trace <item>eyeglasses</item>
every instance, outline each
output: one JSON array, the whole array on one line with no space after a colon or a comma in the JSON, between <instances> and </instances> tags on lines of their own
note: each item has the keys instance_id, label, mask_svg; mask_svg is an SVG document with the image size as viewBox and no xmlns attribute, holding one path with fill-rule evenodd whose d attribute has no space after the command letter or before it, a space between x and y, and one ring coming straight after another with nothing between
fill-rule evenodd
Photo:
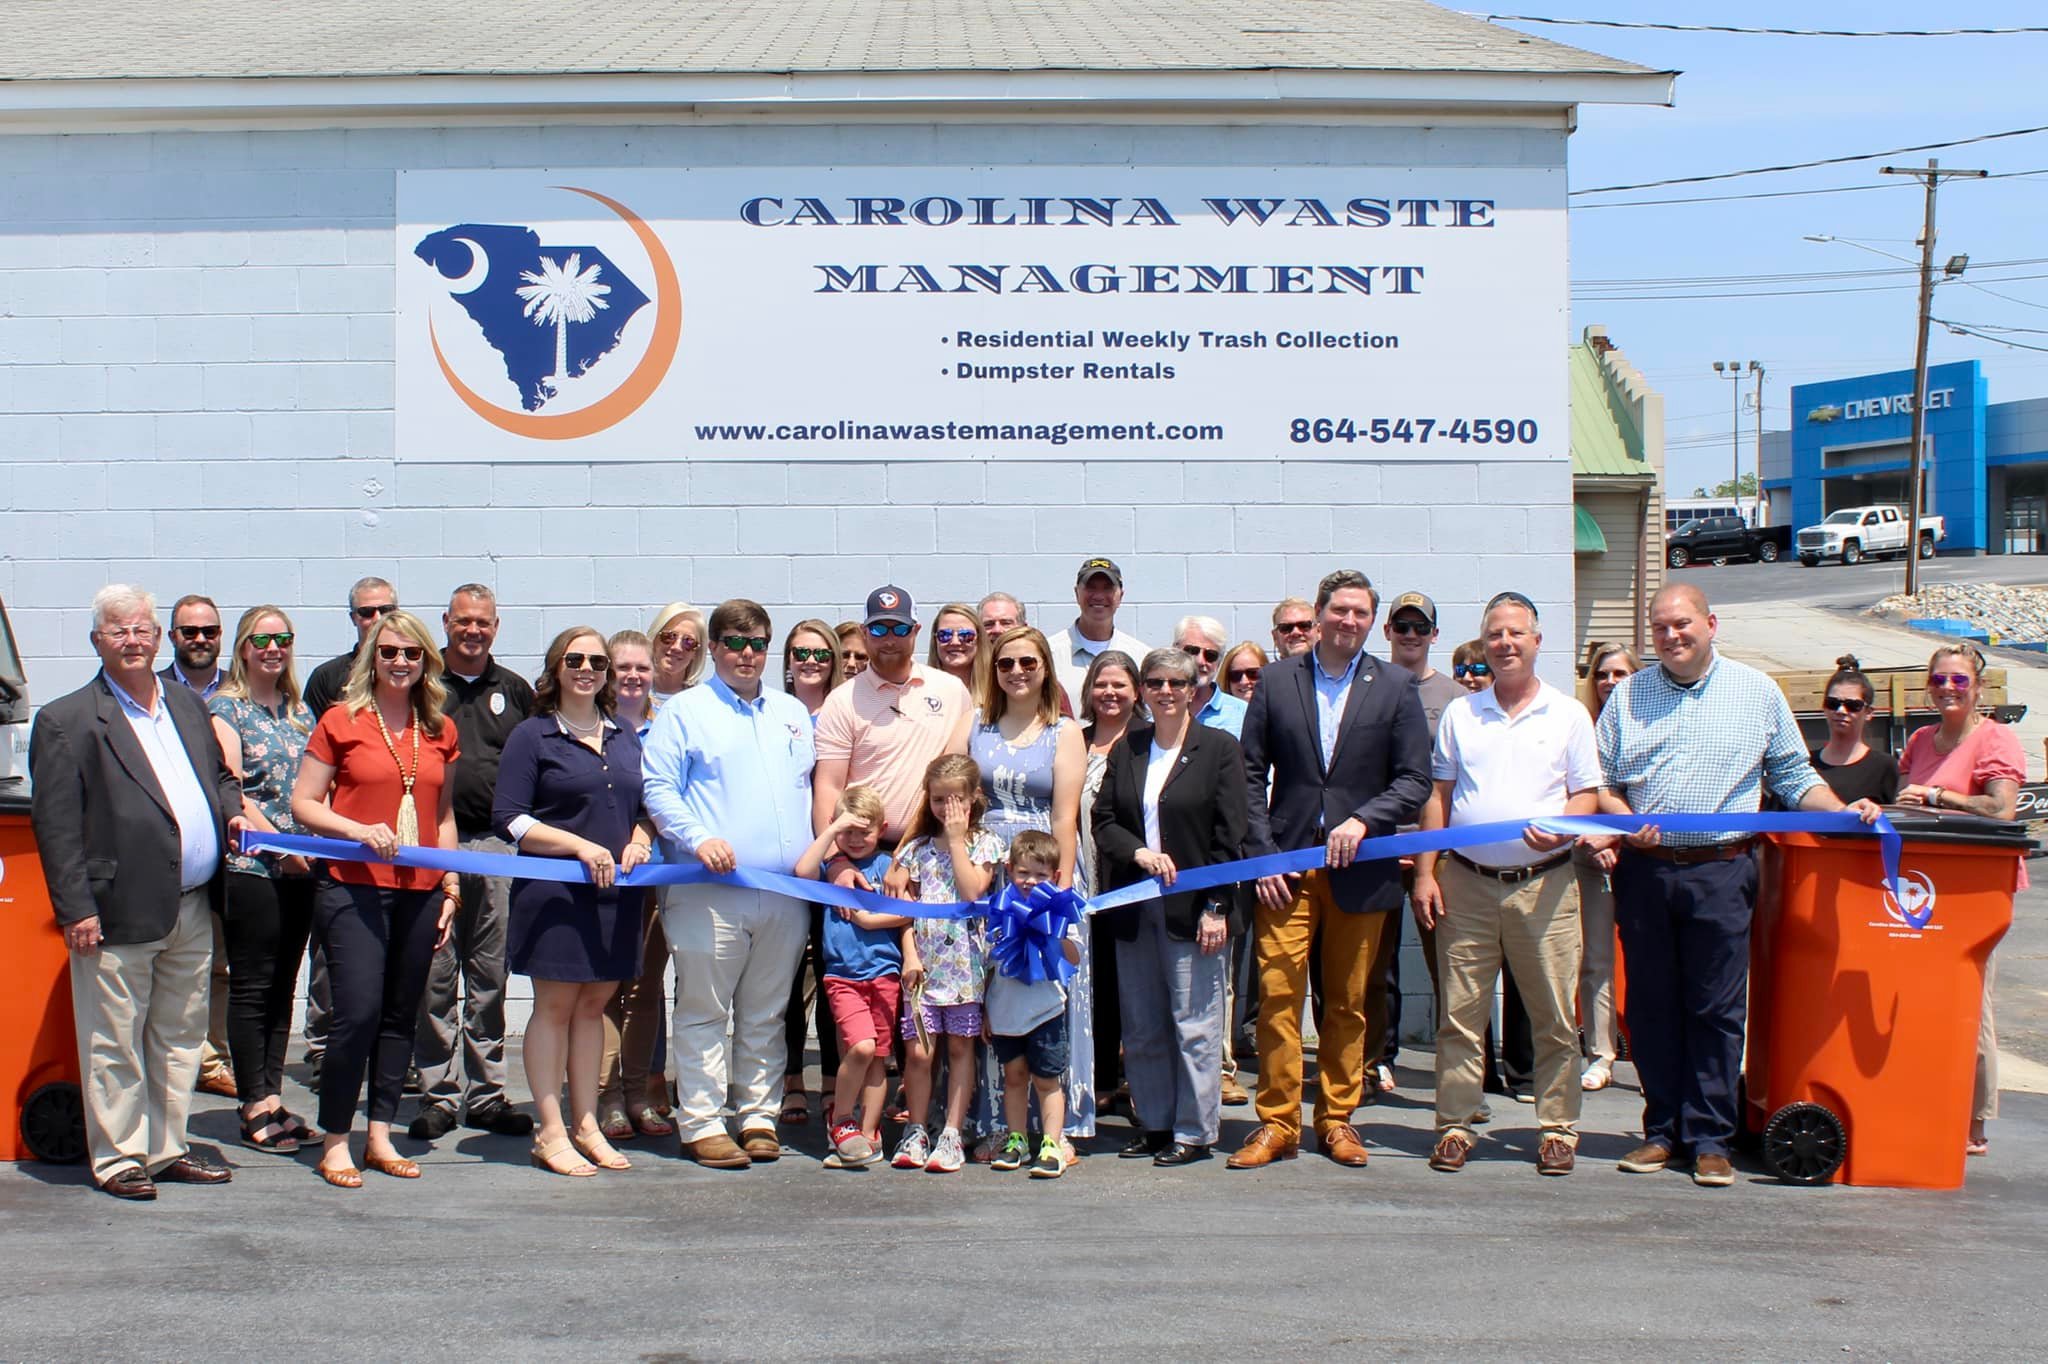
<instances>
[{"instance_id":1,"label":"eyeglasses","mask_svg":"<svg viewBox=\"0 0 2048 1364\"><path fill-rule=\"evenodd\" d=\"M898 637L909 637L915 628L913 624L905 622L871 622L866 625L866 631L872 637L878 639L891 636Z\"/></svg>"},{"instance_id":2,"label":"eyeglasses","mask_svg":"<svg viewBox=\"0 0 2048 1364\"><path fill-rule=\"evenodd\" d=\"M1454 664L1453 671L1454 678L1463 678L1467 676L1474 676L1483 677L1490 676L1492 671L1489 664L1484 663Z\"/></svg>"},{"instance_id":3,"label":"eyeglasses","mask_svg":"<svg viewBox=\"0 0 2048 1364\"><path fill-rule=\"evenodd\" d=\"M1221 655L1220 650L1192 645L1181 645L1181 651L1191 657L1195 657L1212 664L1218 661Z\"/></svg>"},{"instance_id":4,"label":"eyeglasses","mask_svg":"<svg viewBox=\"0 0 2048 1364\"><path fill-rule=\"evenodd\" d=\"M424 648L417 646L397 646L379 644L377 648L377 655L382 661L389 662L395 661L402 656L406 662L419 662L424 656Z\"/></svg>"},{"instance_id":5,"label":"eyeglasses","mask_svg":"<svg viewBox=\"0 0 2048 1364\"><path fill-rule=\"evenodd\" d=\"M267 649L274 644L280 648L290 648L295 638L294 632L251 633L247 641L257 649Z\"/></svg>"},{"instance_id":6,"label":"eyeglasses","mask_svg":"<svg viewBox=\"0 0 2048 1364\"><path fill-rule=\"evenodd\" d=\"M100 638L116 643L125 642L129 640L146 641L156 639L159 628L153 624L145 625L111 628L99 628L94 631Z\"/></svg>"},{"instance_id":7,"label":"eyeglasses","mask_svg":"<svg viewBox=\"0 0 2048 1364\"><path fill-rule=\"evenodd\" d=\"M790 659L794 662L812 662L829 665L835 655L831 648L818 648L797 646L789 650Z\"/></svg>"},{"instance_id":8,"label":"eyeglasses","mask_svg":"<svg viewBox=\"0 0 2048 1364\"><path fill-rule=\"evenodd\" d=\"M1257 682L1261 675L1262 670L1258 668L1247 668L1243 669L1232 669L1227 672L1227 681L1233 684L1244 681Z\"/></svg>"},{"instance_id":9,"label":"eyeglasses","mask_svg":"<svg viewBox=\"0 0 2048 1364\"><path fill-rule=\"evenodd\" d=\"M1425 621L1408 619L1389 622L1388 628L1394 635L1412 637L1424 637L1434 633L1437 627Z\"/></svg>"},{"instance_id":10,"label":"eyeglasses","mask_svg":"<svg viewBox=\"0 0 2048 1364\"><path fill-rule=\"evenodd\" d=\"M676 630L662 631L657 637L657 642L664 648L680 647L687 652L692 652L700 648L700 642L697 638Z\"/></svg>"},{"instance_id":11,"label":"eyeglasses","mask_svg":"<svg viewBox=\"0 0 2048 1364\"><path fill-rule=\"evenodd\" d=\"M1175 677L1165 678L1148 677L1142 680L1142 686L1148 691L1169 691L1178 692L1187 690L1191 684L1188 679Z\"/></svg>"},{"instance_id":12,"label":"eyeglasses","mask_svg":"<svg viewBox=\"0 0 2048 1364\"><path fill-rule=\"evenodd\" d=\"M611 665L608 657L603 654L588 654L577 652L563 654L563 663L572 670L587 669L595 674L602 675L609 671Z\"/></svg>"},{"instance_id":13,"label":"eyeglasses","mask_svg":"<svg viewBox=\"0 0 2048 1364\"><path fill-rule=\"evenodd\" d=\"M1014 657L1005 657L994 660L997 672L1005 674L1015 671L1026 673L1035 673L1041 669L1041 660L1035 655Z\"/></svg>"},{"instance_id":14,"label":"eyeglasses","mask_svg":"<svg viewBox=\"0 0 2048 1364\"><path fill-rule=\"evenodd\" d=\"M939 644L947 644L957 642L971 645L978 637L978 631L970 628L939 628L934 631L934 637Z\"/></svg>"},{"instance_id":15,"label":"eyeglasses","mask_svg":"<svg viewBox=\"0 0 2048 1364\"><path fill-rule=\"evenodd\" d=\"M374 620L399 609L396 603L361 606L351 608L353 615L360 620L367 621Z\"/></svg>"},{"instance_id":16,"label":"eyeglasses","mask_svg":"<svg viewBox=\"0 0 2048 1364\"><path fill-rule=\"evenodd\" d=\"M187 626L175 627L176 633L188 642L202 640L216 640L221 632L221 626Z\"/></svg>"},{"instance_id":17,"label":"eyeglasses","mask_svg":"<svg viewBox=\"0 0 2048 1364\"><path fill-rule=\"evenodd\" d=\"M719 638L719 643L730 652L741 653L750 650L757 653L767 653L770 641L767 636L750 636L728 635Z\"/></svg>"},{"instance_id":18,"label":"eyeglasses","mask_svg":"<svg viewBox=\"0 0 2048 1364\"><path fill-rule=\"evenodd\" d=\"M1844 711L1852 715L1862 713L1869 703L1863 699L1831 696L1823 699L1822 706L1827 711Z\"/></svg>"},{"instance_id":19,"label":"eyeglasses","mask_svg":"<svg viewBox=\"0 0 2048 1364\"><path fill-rule=\"evenodd\" d=\"M849 648L841 651L841 658L843 662L865 661L868 657L866 651L855 648Z\"/></svg>"},{"instance_id":20,"label":"eyeglasses","mask_svg":"<svg viewBox=\"0 0 2048 1364\"><path fill-rule=\"evenodd\" d=\"M1958 674L1929 673L1927 683L1930 688L1939 686L1957 690L1967 690L1976 680L1968 674Z\"/></svg>"},{"instance_id":21,"label":"eyeglasses","mask_svg":"<svg viewBox=\"0 0 2048 1364\"><path fill-rule=\"evenodd\" d=\"M1315 622L1311 620L1277 621L1273 627L1276 633L1290 634L1311 632L1314 628Z\"/></svg>"}]
</instances>

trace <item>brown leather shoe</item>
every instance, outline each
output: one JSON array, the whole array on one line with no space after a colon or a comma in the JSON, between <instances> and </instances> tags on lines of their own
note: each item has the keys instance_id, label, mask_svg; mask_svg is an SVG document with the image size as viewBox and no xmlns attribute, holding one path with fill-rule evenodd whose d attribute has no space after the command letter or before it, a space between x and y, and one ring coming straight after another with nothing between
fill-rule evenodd
<instances>
[{"instance_id":1,"label":"brown leather shoe","mask_svg":"<svg viewBox=\"0 0 2048 1364\"><path fill-rule=\"evenodd\" d=\"M774 1162L784 1153L775 1130L763 1128L743 1132L741 1145L745 1154L754 1162Z\"/></svg>"},{"instance_id":2,"label":"brown leather shoe","mask_svg":"<svg viewBox=\"0 0 2048 1364\"><path fill-rule=\"evenodd\" d=\"M158 1195L157 1186L141 1168L129 1167L118 1172L99 1185L102 1191L117 1198L134 1201L154 1201Z\"/></svg>"},{"instance_id":3,"label":"brown leather shoe","mask_svg":"<svg viewBox=\"0 0 2048 1364\"><path fill-rule=\"evenodd\" d=\"M1735 1174L1732 1165L1725 1155L1710 1153L1695 1157L1692 1179L1695 1184L1704 1187L1725 1187L1734 1184Z\"/></svg>"},{"instance_id":4,"label":"brown leather shoe","mask_svg":"<svg viewBox=\"0 0 2048 1364\"><path fill-rule=\"evenodd\" d=\"M1239 1169L1258 1168L1278 1161L1296 1159L1299 1152L1299 1138L1284 1135L1279 1127L1271 1123L1263 1123L1226 1162L1226 1168Z\"/></svg>"},{"instance_id":5,"label":"brown leather shoe","mask_svg":"<svg viewBox=\"0 0 2048 1364\"><path fill-rule=\"evenodd\" d=\"M211 1075L200 1078L196 1086L197 1092L230 1098L239 1098L239 1093L235 1076L231 1069L224 1067L215 1071Z\"/></svg>"},{"instance_id":6,"label":"brown leather shoe","mask_svg":"<svg viewBox=\"0 0 2048 1364\"><path fill-rule=\"evenodd\" d=\"M1251 1101L1251 1096L1234 1077L1226 1075L1221 1080L1221 1102L1223 1106L1240 1107L1248 1105Z\"/></svg>"},{"instance_id":7,"label":"brown leather shoe","mask_svg":"<svg viewBox=\"0 0 2048 1364\"><path fill-rule=\"evenodd\" d=\"M695 1141L684 1141L679 1144L682 1155L710 1168L725 1169L747 1168L752 1164L752 1158L723 1132Z\"/></svg>"},{"instance_id":8,"label":"brown leather shoe","mask_svg":"<svg viewBox=\"0 0 2048 1364\"><path fill-rule=\"evenodd\" d=\"M1655 1173L1665 1169L1672 1156L1671 1148L1661 1141L1648 1141L1627 1153L1618 1163L1618 1169L1628 1173Z\"/></svg>"},{"instance_id":9,"label":"brown leather shoe","mask_svg":"<svg viewBox=\"0 0 2048 1364\"><path fill-rule=\"evenodd\" d=\"M188 1154L156 1172L153 1178L156 1183L222 1184L232 1180L232 1169Z\"/></svg>"},{"instance_id":10,"label":"brown leather shoe","mask_svg":"<svg viewBox=\"0 0 2048 1364\"><path fill-rule=\"evenodd\" d=\"M1318 1141L1324 1153L1334 1162L1351 1168L1362 1168L1367 1166L1369 1158L1365 1146L1354 1128L1348 1124L1338 1124L1318 1134Z\"/></svg>"},{"instance_id":11,"label":"brown leather shoe","mask_svg":"<svg viewBox=\"0 0 2048 1364\"><path fill-rule=\"evenodd\" d=\"M1474 1143L1461 1132L1447 1132L1437 1141L1428 1162L1432 1169L1447 1172L1456 1172L1465 1167Z\"/></svg>"},{"instance_id":12,"label":"brown leather shoe","mask_svg":"<svg viewBox=\"0 0 2048 1364\"><path fill-rule=\"evenodd\" d=\"M1536 1163L1539 1174L1549 1176L1565 1176L1571 1173L1575 1165L1575 1146L1560 1136L1552 1136L1544 1139L1540 1145Z\"/></svg>"}]
</instances>

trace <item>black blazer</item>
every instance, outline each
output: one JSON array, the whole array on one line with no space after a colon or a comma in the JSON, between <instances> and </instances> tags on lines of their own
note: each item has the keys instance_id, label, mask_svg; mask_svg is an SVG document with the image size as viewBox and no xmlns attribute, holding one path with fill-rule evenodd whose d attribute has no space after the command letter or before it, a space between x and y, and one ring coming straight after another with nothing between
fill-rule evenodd
<instances>
[{"instance_id":1,"label":"black blazer","mask_svg":"<svg viewBox=\"0 0 2048 1364\"><path fill-rule=\"evenodd\" d=\"M1247 856L1314 847L1347 818L1360 818L1371 837L1393 834L1399 824L1413 823L1430 791L1430 735L1414 675L1362 651L1340 723L1332 760L1326 767L1322 754L1311 651L1267 665L1248 708L1241 735L1249 802ZM1337 907L1349 913L1398 909L1403 896L1398 860L1377 860L1330 872L1329 883Z\"/></svg>"},{"instance_id":2,"label":"black blazer","mask_svg":"<svg viewBox=\"0 0 2048 1364\"><path fill-rule=\"evenodd\" d=\"M1181 871L1240 858L1247 828L1242 752L1231 734L1190 722L1176 766L1160 793L1159 816L1162 850ZM1132 728L1112 750L1091 817L1103 887L1112 890L1147 878L1134 859L1145 846L1143 796L1155 728ZM1226 914L1232 933L1241 933L1247 924L1240 898L1226 885L1203 891L1171 893L1163 897L1166 930L1173 938L1193 940L1200 913L1213 904ZM1138 925L1135 905L1108 913L1108 926L1120 939L1134 940Z\"/></svg>"},{"instance_id":3,"label":"black blazer","mask_svg":"<svg viewBox=\"0 0 2048 1364\"><path fill-rule=\"evenodd\" d=\"M64 926L98 915L103 941L116 945L142 943L166 937L176 925L182 878L180 830L146 755L103 672L85 686L43 707L34 721L30 742L31 819L56 919ZM241 789L224 760L203 702L185 685L159 683L183 746L213 808L215 831L224 852L228 848L226 822L241 812ZM224 861L216 865L208 889L215 913L222 911Z\"/></svg>"}]
</instances>

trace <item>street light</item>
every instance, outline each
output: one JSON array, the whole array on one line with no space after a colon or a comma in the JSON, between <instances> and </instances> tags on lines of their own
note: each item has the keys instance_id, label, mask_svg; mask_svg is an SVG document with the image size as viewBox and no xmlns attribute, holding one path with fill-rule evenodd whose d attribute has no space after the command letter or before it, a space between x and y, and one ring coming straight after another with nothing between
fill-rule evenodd
<instances>
[{"instance_id":1,"label":"street light","mask_svg":"<svg viewBox=\"0 0 2048 1364\"><path fill-rule=\"evenodd\" d=\"M1731 435L1732 473L1731 492L1740 516L1740 473L1739 416L1741 396L1741 381L1747 371L1761 373L1761 366L1754 360L1747 362L1749 370L1745 371L1743 361L1713 362L1713 369L1717 374L1734 381ZM1761 411L1758 419L1761 424Z\"/></svg>"}]
</instances>

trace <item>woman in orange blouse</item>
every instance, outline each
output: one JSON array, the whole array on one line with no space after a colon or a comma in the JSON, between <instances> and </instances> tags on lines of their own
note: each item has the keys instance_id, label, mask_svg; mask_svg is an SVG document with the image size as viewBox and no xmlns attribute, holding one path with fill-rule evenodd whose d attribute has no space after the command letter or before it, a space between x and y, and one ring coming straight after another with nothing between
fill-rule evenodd
<instances>
[{"instance_id":1,"label":"woman in orange blouse","mask_svg":"<svg viewBox=\"0 0 2048 1364\"><path fill-rule=\"evenodd\" d=\"M394 1150L390 1133L413 1048L418 1012L434 953L446 939L460 898L457 874L391 865L400 846L457 847L449 771L460 753L456 726L443 717L442 657L423 621L398 610L383 617L371 646L359 650L340 702L326 712L309 740L292 797L292 815L309 833L362 844L373 860L330 862L315 901L315 930L326 947L333 1004L318 1115L325 1134L318 1173L333 1186L358 1189L363 1177L350 1158L348 1135L367 1070L369 1091L365 1166L397 1178L417 1179L420 1168Z\"/></svg>"}]
</instances>

